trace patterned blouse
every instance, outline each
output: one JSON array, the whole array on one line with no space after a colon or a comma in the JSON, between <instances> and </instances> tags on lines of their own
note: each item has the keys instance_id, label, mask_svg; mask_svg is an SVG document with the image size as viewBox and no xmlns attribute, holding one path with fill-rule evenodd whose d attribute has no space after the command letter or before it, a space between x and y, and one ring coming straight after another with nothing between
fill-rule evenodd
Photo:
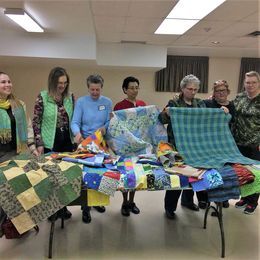
<instances>
[{"instance_id":1,"label":"patterned blouse","mask_svg":"<svg viewBox=\"0 0 260 260\"><path fill-rule=\"evenodd\" d=\"M39 94L36 100L34 108L34 113L33 124L32 122L35 137L36 147L42 146L44 145L43 141L41 137L41 125L44 108L42 96ZM61 101L56 101L57 107L58 107L57 116L57 123L56 128L62 128L69 129L70 125L69 118L64 106L63 105L63 100ZM73 105L74 107L75 101L74 94L70 94L72 95L72 99Z\"/></svg>"}]
</instances>

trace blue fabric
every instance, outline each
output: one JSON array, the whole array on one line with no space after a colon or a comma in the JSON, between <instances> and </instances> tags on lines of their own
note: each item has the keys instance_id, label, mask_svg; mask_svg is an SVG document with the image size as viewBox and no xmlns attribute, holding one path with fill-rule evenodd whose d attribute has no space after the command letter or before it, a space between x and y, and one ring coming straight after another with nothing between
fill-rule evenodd
<instances>
[{"instance_id":1,"label":"blue fabric","mask_svg":"<svg viewBox=\"0 0 260 260\"><path fill-rule=\"evenodd\" d=\"M189 178L188 177L183 175L179 175L180 179L180 184L181 188L185 188L189 187Z\"/></svg>"},{"instance_id":2,"label":"blue fabric","mask_svg":"<svg viewBox=\"0 0 260 260\"><path fill-rule=\"evenodd\" d=\"M221 176L219 172L218 171L214 169L209 169L211 170L207 170L203 175L203 178L195 182L193 182L191 183L193 190L197 192L198 191L213 189L223 185L223 181Z\"/></svg>"},{"instance_id":3,"label":"blue fabric","mask_svg":"<svg viewBox=\"0 0 260 260\"><path fill-rule=\"evenodd\" d=\"M71 124L71 129L74 135L81 133L84 138L88 137L92 134L98 129L102 127L108 127L109 122L110 118L110 114L112 111L112 102L109 98L102 96L97 100L93 100L90 96L83 96L78 99L75 106L74 112Z\"/></svg>"},{"instance_id":4,"label":"blue fabric","mask_svg":"<svg viewBox=\"0 0 260 260\"><path fill-rule=\"evenodd\" d=\"M148 106L144 107L140 107L122 110L117 111L113 112L114 115L110 122L107 132L106 136L106 140L109 146L116 154L126 156L130 156L142 154L150 154L155 152L157 146L160 141L167 141L167 135L166 130L162 124L158 121L159 109L155 106Z\"/></svg>"},{"instance_id":5,"label":"blue fabric","mask_svg":"<svg viewBox=\"0 0 260 260\"><path fill-rule=\"evenodd\" d=\"M243 156L239 151L229 129L229 122L231 118L230 114L225 114L222 109L206 108L170 108L170 114L172 126L178 152L180 153L184 160L185 164L199 168L222 168L226 162L227 163L256 164L258 162Z\"/></svg>"},{"instance_id":6,"label":"blue fabric","mask_svg":"<svg viewBox=\"0 0 260 260\"><path fill-rule=\"evenodd\" d=\"M87 188L94 189L94 190L98 190L102 177L103 176L96 173L87 173L83 175L83 182L86 184Z\"/></svg>"},{"instance_id":7,"label":"blue fabric","mask_svg":"<svg viewBox=\"0 0 260 260\"><path fill-rule=\"evenodd\" d=\"M161 168L157 168L153 169L153 173L155 177L154 182L154 186L155 190L160 190L169 189L171 188L171 184L170 175L164 171L164 169L160 167Z\"/></svg>"},{"instance_id":8,"label":"blue fabric","mask_svg":"<svg viewBox=\"0 0 260 260\"><path fill-rule=\"evenodd\" d=\"M218 170L223 180L223 185L219 187L214 189L208 190L208 199L211 203L213 201L217 202L220 202L225 201L231 199L239 199L240 195L239 184L237 175L234 170L230 165L227 165L222 168Z\"/></svg>"}]
</instances>

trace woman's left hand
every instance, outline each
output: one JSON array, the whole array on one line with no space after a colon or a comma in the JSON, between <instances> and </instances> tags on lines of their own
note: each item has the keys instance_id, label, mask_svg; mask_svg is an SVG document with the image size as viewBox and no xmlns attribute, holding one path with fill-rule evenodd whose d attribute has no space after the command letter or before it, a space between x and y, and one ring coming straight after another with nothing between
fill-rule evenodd
<instances>
[{"instance_id":1,"label":"woman's left hand","mask_svg":"<svg viewBox=\"0 0 260 260\"><path fill-rule=\"evenodd\" d=\"M227 115L229 113L229 109L227 107L223 106L221 106L221 108Z\"/></svg>"}]
</instances>

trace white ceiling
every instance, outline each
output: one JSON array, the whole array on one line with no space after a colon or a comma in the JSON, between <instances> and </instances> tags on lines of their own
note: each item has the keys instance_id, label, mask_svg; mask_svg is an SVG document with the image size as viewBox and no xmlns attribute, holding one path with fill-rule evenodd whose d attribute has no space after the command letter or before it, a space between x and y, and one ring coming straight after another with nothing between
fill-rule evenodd
<instances>
[{"instance_id":1,"label":"white ceiling","mask_svg":"<svg viewBox=\"0 0 260 260\"><path fill-rule=\"evenodd\" d=\"M118 47L118 51L126 41L133 45L157 46L161 48L166 48L167 54L178 55L202 55L214 57L260 57L260 48L259 36L254 38L247 36L251 32L260 30L259 0L228 0L183 35L179 36L173 35L155 35L154 32L178 0L122 0L112 1L108 0L102 1L98 0L82 1L37 1L0 1L0 56L6 56L1 58L0 62L7 62L17 56L34 58L60 58L87 61L91 63L96 61L100 46L112 45ZM39 34L27 33L17 26L3 14L4 8L24 8L45 28L45 34ZM212 41L220 41L219 45L214 45Z\"/></svg>"}]
</instances>

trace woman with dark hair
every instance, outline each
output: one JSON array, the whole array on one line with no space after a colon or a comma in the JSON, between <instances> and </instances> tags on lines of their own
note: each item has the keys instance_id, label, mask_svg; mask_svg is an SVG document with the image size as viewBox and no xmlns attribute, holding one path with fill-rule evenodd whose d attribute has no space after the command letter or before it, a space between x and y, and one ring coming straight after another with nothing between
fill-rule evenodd
<instances>
[{"instance_id":1,"label":"woman with dark hair","mask_svg":"<svg viewBox=\"0 0 260 260\"><path fill-rule=\"evenodd\" d=\"M201 100L195 97L195 96L199 89L200 85L200 80L194 75L191 74L186 76L181 80L180 85L181 92L179 97L173 99L169 101L167 105L164 109L159 115L160 122L164 124L168 124L167 128L168 138L169 143L175 146L175 141L170 118L169 113L169 107L181 107L192 108L205 107L205 103ZM165 211L167 218L171 219L175 218L175 211L177 207L179 197L182 193L181 201L181 205L191 210L198 211L199 207L194 203L193 198L194 193L193 190L167 190L165 196L164 203ZM198 201L201 193L197 192Z\"/></svg>"},{"instance_id":2,"label":"woman with dark hair","mask_svg":"<svg viewBox=\"0 0 260 260\"><path fill-rule=\"evenodd\" d=\"M34 109L33 126L37 150L39 154L51 152L72 152L73 148L73 136L70 129L70 123L72 118L74 106L74 98L73 94L69 93L69 87L70 81L69 76L65 69L60 67L55 67L50 71L48 79L48 90L41 91L36 100ZM65 208L64 213L64 218L67 219L71 217L71 212Z\"/></svg>"},{"instance_id":3,"label":"woman with dark hair","mask_svg":"<svg viewBox=\"0 0 260 260\"><path fill-rule=\"evenodd\" d=\"M34 137L29 118L26 115L26 110L24 102L18 99L13 95L12 88L12 83L9 76L5 72L0 72L0 163L9 160L14 156L22 152L26 152L29 146L30 152L37 156L38 154L36 148L34 144ZM0 237L3 235L1 226L7 216L0 206Z\"/></svg>"},{"instance_id":4,"label":"woman with dark hair","mask_svg":"<svg viewBox=\"0 0 260 260\"><path fill-rule=\"evenodd\" d=\"M138 100L137 97L139 90L139 80L136 78L131 76L126 78L125 78L122 85L122 89L124 93L125 93L127 97L120 102L115 105L114 110L114 111L119 110L137 107L142 106L146 106L145 102L141 100ZM121 214L124 216L130 216L130 212L131 212L135 214L139 214L140 212L139 208L138 208L134 202L135 190L131 190L130 192L126 191L122 191L123 197L123 201L121 209ZM129 200L128 197L128 193L129 195Z\"/></svg>"}]
</instances>

